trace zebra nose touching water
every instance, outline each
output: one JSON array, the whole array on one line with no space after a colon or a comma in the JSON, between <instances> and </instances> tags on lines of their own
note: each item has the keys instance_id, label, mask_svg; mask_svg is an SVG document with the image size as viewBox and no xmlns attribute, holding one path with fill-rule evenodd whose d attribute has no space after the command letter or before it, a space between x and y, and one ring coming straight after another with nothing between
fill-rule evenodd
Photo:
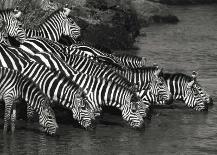
<instances>
[{"instance_id":1,"label":"zebra nose touching water","mask_svg":"<svg viewBox=\"0 0 217 155\"><path fill-rule=\"evenodd\" d=\"M164 75L163 75L165 80L174 100L179 100L184 101L184 102L188 107L192 108L197 111L207 111L208 109L208 105L210 105L212 100L211 98L196 80L195 72L193 72L191 76L181 73L164 73ZM163 102L161 101L160 101L161 103Z\"/></svg>"}]
</instances>

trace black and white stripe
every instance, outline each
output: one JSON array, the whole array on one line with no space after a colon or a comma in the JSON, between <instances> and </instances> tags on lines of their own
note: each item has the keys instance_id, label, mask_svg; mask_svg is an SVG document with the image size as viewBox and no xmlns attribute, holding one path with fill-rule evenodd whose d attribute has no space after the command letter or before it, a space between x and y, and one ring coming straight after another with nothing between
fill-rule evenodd
<instances>
[{"instance_id":1,"label":"black and white stripe","mask_svg":"<svg viewBox=\"0 0 217 155\"><path fill-rule=\"evenodd\" d=\"M198 111L203 111L208 109L207 104L207 103L203 98L197 88L198 86L194 78L191 77L185 74L179 73L169 74L171 73L165 73L164 76L165 79L169 89L172 95L173 99L177 100L181 100L184 101L187 106L192 108Z\"/></svg>"},{"instance_id":2,"label":"black and white stripe","mask_svg":"<svg viewBox=\"0 0 217 155\"><path fill-rule=\"evenodd\" d=\"M62 35L66 35L72 38L78 38L76 37L80 36L80 27L76 24L72 18L68 17L68 16L70 12L72 10L66 7L63 7L53 12L50 16L46 18L44 22L37 27L37 29L26 29L27 38L28 37L40 37L47 38L54 41L59 41L59 40Z\"/></svg>"},{"instance_id":3,"label":"black and white stripe","mask_svg":"<svg viewBox=\"0 0 217 155\"><path fill-rule=\"evenodd\" d=\"M56 122L55 115L51 107L50 106L50 102L48 98L34 83L34 82L24 76L17 71L6 68L0 67L0 96L3 101L4 99L5 105L4 130L4 134L5 133L7 132L8 122L9 122L11 117L11 129L13 133L15 129L16 113L16 103L20 101L18 100L21 98L25 100L30 107L36 111L39 115L39 123L47 133L51 134L55 134L58 127L57 123Z\"/></svg>"},{"instance_id":4,"label":"black and white stripe","mask_svg":"<svg viewBox=\"0 0 217 155\"><path fill-rule=\"evenodd\" d=\"M5 10L1 10L0 13L0 23L3 24L4 30L9 36L14 37L19 41L22 42L26 39L26 34L21 23L18 19L20 17L21 13L21 12L16 9L9 9Z\"/></svg>"},{"instance_id":5,"label":"black and white stripe","mask_svg":"<svg viewBox=\"0 0 217 155\"><path fill-rule=\"evenodd\" d=\"M49 58L45 58L44 59L43 54L37 54L41 56L36 56L34 57L30 55L28 55L23 52L11 47L6 47L2 45L0 45L0 55L3 57L0 57L0 65L6 67L21 71L24 74L28 74L27 76L32 79L34 79L33 81L37 83L42 91L52 100L58 102L67 108L71 109L73 113L74 118L78 120L84 127L89 127L90 124L91 126L91 121L92 117L91 112L86 105L86 102L84 98L85 94L81 94L80 88L74 83L70 80L65 77L65 73L64 75L59 72L55 72L55 68L53 66L52 70L50 70L46 67L41 64L31 62L31 63L26 61L30 58L34 61L41 59L40 60L39 62L44 62L44 61ZM33 71L33 68L29 70L29 68L33 67L35 66L39 67ZM62 95L54 96L57 94L53 94L57 93ZM50 89L51 87L55 89L55 93L54 90ZM25 58L22 56L25 54ZM40 79L39 81L36 79Z\"/></svg>"}]
</instances>

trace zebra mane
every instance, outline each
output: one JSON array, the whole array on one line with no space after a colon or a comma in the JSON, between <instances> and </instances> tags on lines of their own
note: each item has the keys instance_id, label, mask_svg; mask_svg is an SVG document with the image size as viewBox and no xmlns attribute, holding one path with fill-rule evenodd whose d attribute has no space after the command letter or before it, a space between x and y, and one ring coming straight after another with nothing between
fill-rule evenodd
<instances>
[{"instance_id":1,"label":"zebra mane","mask_svg":"<svg viewBox=\"0 0 217 155\"><path fill-rule=\"evenodd\" d=\"M41 25L45 23L51 19L56 15L63 11L63 8L60 8L56 10L49 15L44 19L42 19L44 20L40 22L42 23L39 25Z\"/></svg>"},{"instance_id":2,"label":"zebra mane","mask_svg":"<svg viewBox=\"0 0 217 155\"><path fill-rule=\"evenodd\" d=\"M154 71L158 69L157 67L153 66L143 66L145 67L140 67L135 69L131 68L133 69L129 69L134 72L143 72L146 71L144 72L149 71Z\"/></svg>"},{"instance_id":3,"label":"zebra mane","mask_svg":"<svg viewBox=\"0 0 217 155\"><path fill-rule=\"evenodd\" d=\"M126 57L124 56L128 57L132 57L134 59L138 59L140 62L142 59L142 57L134 55L126 54L115 54L115 56L120 57Z\"/></svg>"},{"instance_id":4,"label":"zebra mane","mask_svg":"<svg viewBox=\"0 0 217 155\"><path fill-rule=\"evenodd\" d=\"M12 8L8 9L0 10L0 15L5 14L9 14L14 11L14 9L10 9Z\"/></svg>"},{"instance_id":5,"label":"zebra mane","mask_svg":"<svg viewBox=\"0 0 217 155\"><path fill-rule=\"evenodd\" d=\"M186 75L188 74L180 73L164 73L163 76L165 79L172 77L176 77L174 76L178 77L177 76L183 79L184 79L189 82L193 79L192 76Z\"/></svg>"}]
</instances>

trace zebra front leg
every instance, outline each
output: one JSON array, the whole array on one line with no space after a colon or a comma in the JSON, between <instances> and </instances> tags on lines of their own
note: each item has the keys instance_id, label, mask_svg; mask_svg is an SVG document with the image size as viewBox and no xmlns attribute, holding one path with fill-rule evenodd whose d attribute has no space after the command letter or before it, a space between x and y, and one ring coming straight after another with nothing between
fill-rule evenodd
<instances>
[{"instance_id":1,"label":"zebra front leg","mask_svg":"<svg viewBox=\"0 0 217 155\"><path fill-rule=\"evenodd\" d=\"M33 119L34 115L34 111L31 107L31 106L27 104L27 120L30 121Z\"/></svg>"},{"instance_id":2,"label":"zebra front leg","mask_svg":"<svg viewBox=\"0 0 217 155\"><path fill-rule=\"evenodd\" d=\"M13 135L15 130L16 114L16 103L13 103L12 107L11 116L11 131Z\"/></svg>"},{"instance_id":3,"label":"zebra front leg","mask_svg":"<svg viewBox=\"0 0 217 155\"><path fill-rule=\"evenodd\" d=\"M11 100L7 99L3 100L5 101L5 110L4 121L4 125L3 134L6 134L8 129L8 125L10 120L11 110L13 102Z\"/></svg>"}]
</instances>

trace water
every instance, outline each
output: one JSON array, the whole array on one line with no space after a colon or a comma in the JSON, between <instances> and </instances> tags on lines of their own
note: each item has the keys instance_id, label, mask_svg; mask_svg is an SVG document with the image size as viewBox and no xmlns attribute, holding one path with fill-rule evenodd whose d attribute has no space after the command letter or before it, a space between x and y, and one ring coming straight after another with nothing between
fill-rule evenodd
<instances>
[{"instance_id":1,"label":"water","mask_svg":"<svg viewBox=\"0 0 217 155\"><path fill-rule=\"evenodd\" d=\"M16 132L14 136L8 135L4 137L0 134L0 154L81 154L79 155L88 154L117 154L121 155L154 154L217 154L217 107L215 106L210 108L208 113L195 112L186 108L174 109L166 109L156 110L151 121L146 126L146 128L140 131L134 130L122 125L119 117L104 116L107 120L118 122L114 125L98 124L95 131L87 131L68 125L64 125L60 124L60 136L54 137L47 136L43 134L38 133L37 130L33 130L37 125L26 126L23 122L18 123ZM217 97L217 60L217 31L216 27L217 23L217 5L208 6L172 7L173 12L180 18L181 22L176 25L156 25L143 29L147 36L142 36L138 38L137 46L141 49L137 51L128 51L140 56L146 56L149 60L148 64L157 63L164 68L164 72L182 72L190 75L194 69L199 72L199 81L213 97L216 105ZM3 132L1 127L0 132Z\"/></svg>"}]
</instances>

